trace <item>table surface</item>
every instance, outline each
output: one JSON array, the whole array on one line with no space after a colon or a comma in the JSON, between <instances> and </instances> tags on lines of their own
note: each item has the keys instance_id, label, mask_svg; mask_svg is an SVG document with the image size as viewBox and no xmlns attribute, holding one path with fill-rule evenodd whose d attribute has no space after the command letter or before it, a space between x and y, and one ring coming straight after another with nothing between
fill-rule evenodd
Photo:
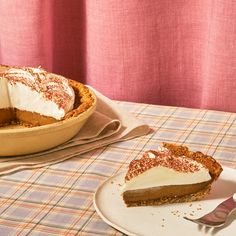
<instances>
[{"instance_id":1,"label":"table surface","mask_svg":"<svg viewBox=\"0 0 236 236\"><path fill-rule=\"evenodd\" d=\"M141 156L144 151L151 149L155 149L163 142L172 142L186 145L193 150L198 150L213 156L224 165L234 168L236 168L236 114L232 113L205 110L182 108L123 102L118 102L120 106L126 109L140 119L145 121L152 128L152 132L147 135L127 141L117 143L91 151L82 155L76 156L66 161L49 166L37 169L22 171L0 177L0 235L104 235L123 235L105 223L101 219L96 212L93 206L93 197L94 193L100 184L109 177L121 171L126 169L128 164L131 160Z\"/></svg>"}]
</instances>

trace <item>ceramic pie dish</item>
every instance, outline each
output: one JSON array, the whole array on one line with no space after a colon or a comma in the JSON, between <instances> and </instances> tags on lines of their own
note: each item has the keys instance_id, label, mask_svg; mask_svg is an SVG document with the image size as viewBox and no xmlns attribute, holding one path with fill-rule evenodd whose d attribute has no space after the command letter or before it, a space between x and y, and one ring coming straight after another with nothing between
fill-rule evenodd
<instances>
[{"instance_id":1,"label":"ceramic pie dish","mask_svg":"<svg viewBox=\"0 0 236 236\"><path fill-rule=\"evenodd\" d=\"M52 148L61 144L67 141L77 134L82 127L86 122L88 118L92 115L96 107L96 97L94 93L89 89L90 92L93 99L93 103L87 108L83 112L79 112L79 114L73 114L73 110L68 118L54 123L40 126L32 127L25 127L18 125L0 127L0 157L9 156L13 156L29 154L38 152L46 150ZM79 111L76 108L75 111Z\"/></svg>"}]
</instances>

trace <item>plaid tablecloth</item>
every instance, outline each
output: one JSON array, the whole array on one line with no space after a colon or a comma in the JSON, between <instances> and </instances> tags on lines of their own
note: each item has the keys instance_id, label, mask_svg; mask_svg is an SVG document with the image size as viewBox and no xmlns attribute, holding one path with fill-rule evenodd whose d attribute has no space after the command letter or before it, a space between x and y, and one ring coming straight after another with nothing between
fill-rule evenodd
<instances>
[{"instance_id":1,"label":"plaid tablecloth","mask_svg":"<svg viewBox=\"0 0 236 236\"><path fill-rule=\"evenodd\" d=\"M153 131L149 135L97 149L63 162L42 168L31 170L16 172L16 173L0 177L0 235L86 235L123 235L105 223L101 219L97 214L93 206L93 195L99 185L105 180L116 173L126 169L129 162L143 153L143 151L150 149L156 149L158 145L164 142L174 142L187 145L193 150L198 150L213 156L223 164L236 169L236 114L223 112L151 105L123 102L119 102L119 105L131 112L137 117L144 120L152 127Z\"/></svg>"}]
</instances>

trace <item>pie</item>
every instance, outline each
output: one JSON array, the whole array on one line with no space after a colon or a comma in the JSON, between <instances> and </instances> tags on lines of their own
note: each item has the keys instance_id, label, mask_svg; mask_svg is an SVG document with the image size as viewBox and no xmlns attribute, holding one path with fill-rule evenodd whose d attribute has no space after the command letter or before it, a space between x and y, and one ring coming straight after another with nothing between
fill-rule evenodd
<instances>
[{"instance_id":1,"label":"pie","mask_svg":"<svg viewBox=\"0 0 236 236\"><path fill-rule=\"evenodd\" d=\"M60 121L75 116L84 112L94 104L94 97L89 89L83 84L73 80L68 79L62 76L51 73L41 68L25 67L15 67L0 65L0 126L3 126L11 124L19 124L31 127L44 125Z\"/></svg>"}]
</instances>

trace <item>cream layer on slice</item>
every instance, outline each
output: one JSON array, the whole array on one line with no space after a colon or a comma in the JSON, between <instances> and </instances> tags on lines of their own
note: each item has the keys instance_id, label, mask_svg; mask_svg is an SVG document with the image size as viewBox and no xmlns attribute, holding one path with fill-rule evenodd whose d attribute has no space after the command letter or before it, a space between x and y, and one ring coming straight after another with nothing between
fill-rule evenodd
<instances>
[{"instance_id":1,"label":"cream layer on slice","mask_svg":"<svg viewBox=\"0 0 236 236\"><path fill-rule=\"evenodd\" d=\"M204 168L202 168L198 171L191 173L192 172L188 173L179 172L169 168L160 166L158 167L154 167L147 171L132 179L128 181L126 181L122 188L122 192L133 190L143 189L155 187L171 186L176 185L186 185L200 183L205 182L210 180L211 178L208 171Z\"/></svg>"}]
</instances>

